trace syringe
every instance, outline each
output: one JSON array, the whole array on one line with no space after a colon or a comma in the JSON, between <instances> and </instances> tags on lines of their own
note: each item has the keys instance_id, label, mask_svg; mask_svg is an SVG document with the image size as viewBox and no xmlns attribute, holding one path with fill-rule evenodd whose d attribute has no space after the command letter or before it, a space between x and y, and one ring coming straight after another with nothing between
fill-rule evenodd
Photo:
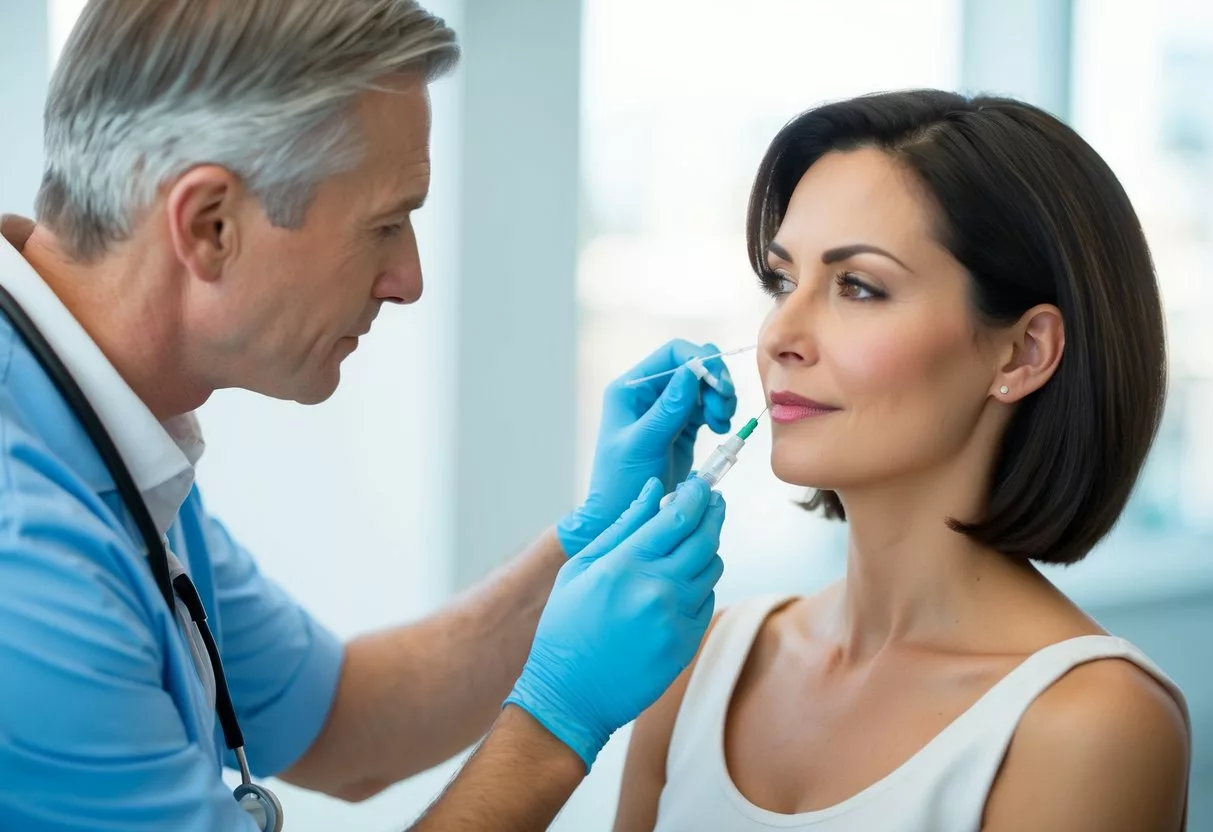
<instances>
[{"instance_id":1,"label":"syringe","mask_svg":"<svg viewBox=\"0 0 1213 832\"><path fill-rule=\"evenodd\" d=\"M696 475L708 482L710 488L715 488L737 461L737 455L756 428L759 419L767 412L765 408L759 416L751 419L734 435L729 437L713 451ZM659 505L663 508L673 501L675 494L672 492L663 497Z\"/></svg>"},{"instance_id":2,"label":"syringe","mask_svg":"<svg viewBox=\"0 0 1213 832\"><path fill-rule=\"evenodd\" d=\"M719 390L719 381L706 369L703 362L711 359L735 355L755 349L756 345L747 346L707 356L693 358L676 368L635 379L627 381L625 386L634 386L675 373L684 366L690 368L697 377L705 381L714 389Z\"/></svg>"}]
</instances>

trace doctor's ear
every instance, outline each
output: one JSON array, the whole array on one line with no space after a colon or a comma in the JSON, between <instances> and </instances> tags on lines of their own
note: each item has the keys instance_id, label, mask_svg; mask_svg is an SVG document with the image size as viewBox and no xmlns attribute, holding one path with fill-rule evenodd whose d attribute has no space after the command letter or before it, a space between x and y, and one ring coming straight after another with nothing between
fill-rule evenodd
<instances>
[{"instance_id":1,"label":"doctor's ear","mask_svg":"<svg viewBox=\"0 0 1213 832\"><path fill-rule=\"evenodd\" d=\"M242 182L227 169L212 164L192 168L173 184L167 195L166 207L170 233L176 256L195 278L207 281L219 280L226 264L236 255L239 242L238 218L240 205L245 195Z\"/></svg>"}]
</instances>

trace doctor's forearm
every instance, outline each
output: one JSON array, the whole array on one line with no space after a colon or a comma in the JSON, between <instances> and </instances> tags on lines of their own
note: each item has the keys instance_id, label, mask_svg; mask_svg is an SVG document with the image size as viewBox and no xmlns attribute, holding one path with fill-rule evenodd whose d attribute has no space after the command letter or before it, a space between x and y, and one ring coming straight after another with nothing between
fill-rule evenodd
<instances>
[{"instance_id":1,"label":"doctor's forearm","mask_svg":"<svg viewBox=\"0 0 1213 832\"><path fill-rule=\"evenodd\" d=\"M439 798L408 832L447 832L452 829L467 832L530 832L546 829L585 777L584 763L578 756L520 709L511 706L504 709L485 741Z\"/></svg>"},{"instance_id":2,"label":"doctor's forearm","mask_svg":"<svg viewBox=\"0 0 1213 832\"><path fill-rule=\"evenodd\" d=\"M453 756L483 736L499 715L501 704L510 691L526 660L540 615L558 570L567 560L554 531L548 530L530 548L439 612L415 623L357 638L347 646L345 664L332 712L319 738L299 762L283 776L287 781L349 800L363 800L395 782L425 770Z\"/></svg>"}]
</instances>

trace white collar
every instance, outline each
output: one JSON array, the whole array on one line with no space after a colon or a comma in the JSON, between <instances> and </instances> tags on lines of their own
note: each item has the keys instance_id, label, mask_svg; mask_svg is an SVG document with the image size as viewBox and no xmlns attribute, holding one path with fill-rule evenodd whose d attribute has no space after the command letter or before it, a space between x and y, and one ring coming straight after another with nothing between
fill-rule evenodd
<instances>
[{"instance_id":1,"label":"white collar","mask_svg":"<svg viewBox=\"0 0 1213 832\"><path fill-rule=\"evenodd\" d=\"M161 535L167 532L194 483L194 468L205 447L196 418L192 413L159 422L50 287L11 244L0 235L0 281L23 308L84 392L115 444L142 495Z\"/></svg>"}]
</instances>

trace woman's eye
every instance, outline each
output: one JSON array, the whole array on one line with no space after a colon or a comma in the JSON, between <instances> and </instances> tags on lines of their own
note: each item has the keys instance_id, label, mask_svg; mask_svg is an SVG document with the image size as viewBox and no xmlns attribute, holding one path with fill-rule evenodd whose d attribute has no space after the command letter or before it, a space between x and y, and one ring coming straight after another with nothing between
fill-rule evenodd
<instances>
[{"instance_id":1,"label":"woman's eye","mask_svg":"<svg viewBox=\"0 0 1213 832\"><path fill-rule=\"evenodd\" d=\"M839 295L845 298L864 301L880 299L886 297L885 293L870 286L852 273L843 271L836 276L835 281L839 288Z\"/></svg>"},{"instance_id":2,"label":"woman's eye","mask_svg":"<svg viewBox=\"0 0 1213 832\"><path fill-rule=\"evenodd\" d=\"M764 291L776 298L789 294L795 290L798 285L785 273L778 270L768 270L760 276Z\"/></svg>"},{"instance_id":3,"label":"woman's eye","mask_svg":"<svg viewBox=\"0 0 1213 832\"><path fill-rule=\"evenodd\" d=\"M403 228L403 223L396 223L379 227L378 231L379 235L386 238L390 238L396 236Z\"/></svg>"}]
</instances>

